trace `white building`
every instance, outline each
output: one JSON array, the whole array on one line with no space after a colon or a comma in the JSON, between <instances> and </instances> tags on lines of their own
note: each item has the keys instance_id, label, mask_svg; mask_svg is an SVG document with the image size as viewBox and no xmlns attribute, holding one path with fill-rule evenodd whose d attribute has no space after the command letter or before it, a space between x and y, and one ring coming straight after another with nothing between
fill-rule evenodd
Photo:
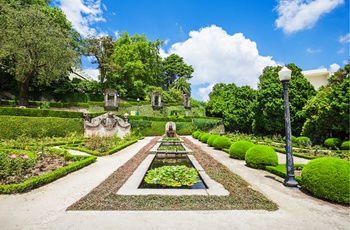
<instances>
[{"instance_id":1,"label":"white building","mask_svg":"<svg viewBox=\"0 0 350 230\"><path fill-rule=\"evenodd\" d=\"M302 71L302 73L307 80L313 85L316 90L318 90L321 86L325 86L328 82L328 78L332 75L331 74L326 68L322 68L320 69L310 70Z\"/></svg>"}]
</instances>

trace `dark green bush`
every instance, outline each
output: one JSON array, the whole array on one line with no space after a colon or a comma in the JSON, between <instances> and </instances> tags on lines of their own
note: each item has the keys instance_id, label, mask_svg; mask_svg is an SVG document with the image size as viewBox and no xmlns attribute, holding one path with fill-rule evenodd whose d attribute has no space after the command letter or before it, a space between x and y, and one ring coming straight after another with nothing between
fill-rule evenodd
<instances>
[{"instance_id":1,"label":"dark green bush","mask_svg":"<svg viewBox=\"0 0 350 230\"><path fill-rule=\"evenodd\" d=\"M297 144L304 146L312 145L311 139L309 137L303 136L299 136L301 137L297 137L295 141Z\"/></svg>"},{"instance_id":2,"label":"dark green bush","mask_svg":"<svg viewBox=\"0 0 350 230\"><path fill-rule=\"evenodd\" d=\"M83 118L83 113L81 112L71 111L53 110L39 109L25 108L5 107L0 107L0 115L17 116L39 117L51 117L72 118Z\"/></svg>"},{"instance_id":3,"label":"dark green bush","mask_svg":"<svg viewBox=\"0 0 350 230\"><path fill-rule=\"evenodd\" d=\"M194 127L195 130L208 131L213 128L215 127L223 121L216 119L218 120L210 119L193 119L193 123Z\"/></svg>"},{"instance_id":4,"label":"dark green bush","mask_svg":"<svg viewBox=\"0 0 350 230\"><path fill-rule=\"evenodd\" d=\"M224 136L219 136L219 137L215 139L213 143L213 147L220 150L224 148L230 148L230 147L232 143L228 137Z\"/></svg>"},{"instance_id":5,"label":"dark green bush","mask_svg":"<svg viewBox=\"0 0 350 230\"><path fill-rule=\"evenodd\" d=\"M312 160L306 164L302 171L302 186L309 191L315 195L316 197L323 198L340 203L350 203L350 162L346 160L336 158L326 157Z\"/></svg>"},{"instance_id":6,"label":"dark green bush","mask_svg":"<svg viewBox=\"0 0 350 230\"><path fill-rule=\"evenodd\" d=\"M237 159L245 159L245 155L248 150L255 145L254 143L247 141L243 140L235 142L231 145L229 151L230 157Z\"/></svg>"},{"instance_id":7,"label":"dark green bush","mask_svg":"<svg viewBox=\"0 0 350 230\"><path fill-rule=\"evenodd\" d=\"M296 137L292 135L291 138L292 142L295 143L297 138ZM283 139L283 141L286 141L286 136L284 136Z\"/></svg>"},{"instance_id":8,"label":"dark green bush","mask_svg":"<svg viewBox=\"0 0 350 230\"><path fill-rule=\"evenodd\" d=\"M207 143L208 138L212 135L208 133L206 133L202 135L200 141L204 143Z\"/></svg>"},{"instance_id":9,"label":"dark green bush","mask_svg":"<svg viewBox=\"0 0 350 230\"><path fill-rule=\"evenodd\" d=\"M175 122L176 127L176 131L177 135L190 135L192 133L193 129L192 123L188 122Z\"/></svg>"},{"instance_id":10,"label":"dark green bush","mask_svg":"<svg viewBox=\"0 0 350 230\"><path fill-rule=\"evenodd\" d=\"M200 131L196 131L192 133L192 137L197 139L199 134L202 133Z\"/></svg>"},{"instance_id":11,"label":"dark green bush","mask_svg":"<svg viewBox=\"0 0 350 230\"><path fill-rule=\"evenodd\" d=\"M342 141L338 138L329 138L324 141L324 146L329 147L332 149L335 149L340 148L340 147L342 143Z\"/></svg>"},{"instance_id":12,"label":"dark green bush","mask_svg":"<svg viewBox=\"0 0 350 230\"><path fill-rule=\"evenodd\" d=\"M207 143L208 145L212 147L213 147L213 143L215 140L216 139L221 136L217 135L212 135L208 138Z\"/></svg>"},{"instance_id":13,"label":"dark green bush","mask_svg":"<svg viewBox=\"0 0 350 230\"><path fill-rule=\"evenodd\" d=\"M344 141L341 145L341 149L344 150L350 150L350 141Z\"/></svg>"},{"instance_id":14,"label":"dark green bush","mask_svg":"<svg viewBox=\"0 0 350 230\"><path fill-rule=\"evenodd\" d=\"M265 169L266 166L277 166L278 164L278 158L276 153L273 148L269 146L259 145L255 145L248 150L245 155L245 160L248 166L255 168L261 169Z\"/></svg>"},{"instance_id":15,"label":"dark green bush","mask_svg":"<svg viewBox=\"0 0 350 230\"><path fill-rule=\"evenodd\" d=\"M40 137L63 137L70 133L76 132L83 134L84 123L83 119L69 118L45 117L33 117L11 116L0 116L0 139L15 139L22 135L35 138Z\"/></svg>"}]
</instances>

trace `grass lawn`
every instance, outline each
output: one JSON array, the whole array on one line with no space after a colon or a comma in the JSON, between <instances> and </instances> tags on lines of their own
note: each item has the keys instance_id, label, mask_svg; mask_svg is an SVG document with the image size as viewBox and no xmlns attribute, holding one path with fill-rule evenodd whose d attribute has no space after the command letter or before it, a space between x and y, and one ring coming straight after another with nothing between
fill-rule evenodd
<instances>
[{"instance_id":1,"label":"grass lawn","mask_svg":"<svg viewBox=\"0 0 350 230\"><path fill-rule=\"evenodd\" d=\"M115 194L118 190L132 174L147 155L147 152L155 145L157 138L155 138L124 165L119 168L97 187L84 197L68 208L68 210L262 210L275 211L279 207L259 192L249 188L249 184L240 177L232 172L198 147L184 137L185 144L193 150L193 154L197 160L205 170L210 177L220 183L230 192L230 196L201 196L197 195L191 196L171 196L149 195L140 195L128 196Z\"/></svg>"}]
</instances>

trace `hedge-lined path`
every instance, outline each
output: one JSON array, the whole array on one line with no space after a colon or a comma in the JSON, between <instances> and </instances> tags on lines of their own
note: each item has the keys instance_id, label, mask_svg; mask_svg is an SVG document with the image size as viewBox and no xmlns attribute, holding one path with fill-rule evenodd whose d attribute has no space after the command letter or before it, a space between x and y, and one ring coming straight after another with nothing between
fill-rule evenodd
<instances>
[{"instance_id":1,"label":"hedge-lined path","mask_svg":"<svg viewBox=\"0 0 350 230\"><path fill-rule=\"evenodd\" d=\"M235 173L239 175L249 183L255 189L259 191L279 205L279 210L271 212L262 210L201 211L68 211L64 210L89 192L151 141L153 137L148 137L112 155L98 158L97 162L47 185L24 194L10 195L0 195L0 229L109 229L140 229L144 230L151 229L194 229L209 230L223 229L315 229L319 230L326 229L350 229L349 207L329 203L312 197L303 193L297 189L292 189L284 187L279 180L276 180L274 175L267 172L246 167L244 161L232 159L227 153L214 149L188 136L186 138L208 153Z\"/></svg>"}]
</instances>

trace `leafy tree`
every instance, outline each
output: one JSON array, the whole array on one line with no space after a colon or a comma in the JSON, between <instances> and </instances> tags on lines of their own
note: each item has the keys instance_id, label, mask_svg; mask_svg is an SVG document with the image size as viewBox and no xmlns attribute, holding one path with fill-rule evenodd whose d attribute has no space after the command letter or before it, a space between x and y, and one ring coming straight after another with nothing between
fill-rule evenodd
<instances>
[{"instance_id":1,"label":"leafy tree","mask_svg":"<svg viewBox=\"0 0 350 230\"><path fill-rule=\"evenodd\" d=\"M116 42L113 54L111 57L115 64L120 67L113 77L113 82L123 88L127 96L133 96L134 81L142 81L143 85L160 86L161 84L160 78L161 76L161 58L159 52L159 48L163 42L157 39L155 42L149 41L145 35L136 35L130 36L125 31Z\"/></svg>"},{"instance_id":2,"label":"leafy tree","mask_svg":"<svg viewBox=\"0 0 350 230\"><path fill-rule=\"evenodd\" d=\"M28 106L28 91L31 81L40 84L48 84L54 79L67 75L68 71L74 64L78 62L78 55L72 44L72 38L69 31L55 21L62 16L58 10L51 11L52 14L58 16L54 18L49 17L42 11L43 7L36 5L29 5L21 6L16 2L11 5L2 2L0 5L0 30L2 31L0 35L0 62L3 69L15 77L19 84L20 96L20 105Z\"/></svg>"},{"instance_id":3,"label":"leafy tree","mask_svg":"<svg viewBox=\"0 0 350 230\"><path fill-rule=\"evenodd\" d=\"M163 60L163 65L164 85L166 89L170 87L170 85L178 79L183 77L189 79L193 77L191 76L194 71L194 69L190 66L185 63L184 64L183 58L176 54L172 54Z\"/></svg>"},{"instance_id":4,"label":"leafy tree","mask_svg":"<svg viewBox=\"0 0 350 230\"><path fill-rule=\"evenodd\" d=\"M283 134L285 129L284 112L283 85L279 80L278 73L282 67L278 66L274 67L269 66L264 69L262 74L259 78L259 82L256 102L254 122L253 123L253 128L255 133L268 134ZM300 68L293 64L286 65L292 72L292 77L289 84L289 102L292 132L298 135L302 132L302 127L305 121L302 111L303 107L311 97L315 95L316 92L313 87L305 78L302 74Z\"/></svg>"},{"instance_id":5,"label":"leafy tree","mask_svg":"<svg viewBox=\"0 0 350 230\"><path fill-rule=\"evenodd\" d=\"M191 92L191 85L188 81L187 83L187 78L181 77L183 78L179 78L172 83L170 87L171 88L179 91L183 94L189 94L190 96Z\"/></svg>"},{"instance_id":6,"label":"leafy tree","mask_svg":"<svg viewBox=\"0 0 350 230\"><path fill-rule=\"evenodd\" d=\"M324 140L330 137L338 137L344 139L348 139L349 131L349 109L350 87L350 79L347 70L349 70L349 63L344 68L337 71L333 76L329 78L327 86L320 89L315 97L308 101L308 103L304 106L303 111L304 114L307 119L303 127L303 135L309 136L315 144L322 144Z\"/></svg>"},{"instance_id":7,"label":"leafy tree","mask_svg":"<svg viewBox=\"0 0 350 230\"><path fill-rule=\"evenodd\" d=\"M114 46L115 42L113 40L111 36L103 36L101 37L89 37L86 39L85 50L85 55L94 57L93 64L98 64L98 66L100 73L98 77L102 86L102 90L106 89L105 84L107 80L113 80L112 75L118 71L118 67L113 61L111 57L114 51Z\"/></svg>"},{"instance_id":8,"label":"leafy tree","mask_svg":"<svg viewBox=\"0 0 350 230\"><path fill-rule=\"evenodd\" d=\"M255 91L248 86L238 87L234 84L227 84L219 83L214 86L213 90L210 94L210 99L207 103L206 110L208 115L210 115L223 118L223 122L226 130L231 131L238 131L247 133L251 132L252 128L253 114L253 110L255 98Z\"/></svg>"}]
</instances>

